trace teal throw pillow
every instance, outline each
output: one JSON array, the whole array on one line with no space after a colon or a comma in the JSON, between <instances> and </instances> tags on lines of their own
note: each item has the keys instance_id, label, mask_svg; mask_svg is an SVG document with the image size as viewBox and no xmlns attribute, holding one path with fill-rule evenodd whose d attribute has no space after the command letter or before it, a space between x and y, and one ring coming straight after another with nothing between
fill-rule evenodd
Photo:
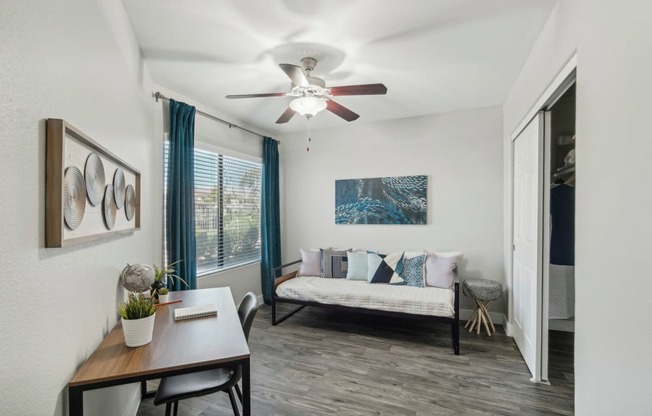
<instances>
[{"instance_id":1,"label":"teal throw pillow","mask_svg":"<svg viewBox=\"0 0 652 416\"><path fill-rule=\"evenodd\" d=\"M403 263L403 270L400 276L406 281L406 285L421 288L425 287L424 271L426 255L425 254L410 258L404 258Z\"/></svg>"},{"instance_id":2,"label":"teal throw pillow","mask_svg":"<svg viewBox=\"0 0 652 416\"><path fill-rule=\"evenodd\" d=\"M348 271L347 269L346 279L351 280L367 280L368 268L367 251L349 251L347 254Z\"/></svg>"}]
</instances>

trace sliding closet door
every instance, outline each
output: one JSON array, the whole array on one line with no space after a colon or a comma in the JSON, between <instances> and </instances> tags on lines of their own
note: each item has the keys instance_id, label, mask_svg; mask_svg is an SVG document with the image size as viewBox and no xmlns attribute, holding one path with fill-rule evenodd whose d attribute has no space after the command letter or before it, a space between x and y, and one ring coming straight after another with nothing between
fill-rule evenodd
<instances>
[{"instance_id":1,"label":"sliding closet door","mask_svg":"<svg viewBox=\"0 0 652 416\"><path fill-rule=\"evenodd\" d=\"M513 211L513 326L514 339L532 375L533 381L541 381L541 362L542 264L543 190L543 171L544 115L540 111L513 141L513 184L514 188Z\"/></svg>"}]
</instances>

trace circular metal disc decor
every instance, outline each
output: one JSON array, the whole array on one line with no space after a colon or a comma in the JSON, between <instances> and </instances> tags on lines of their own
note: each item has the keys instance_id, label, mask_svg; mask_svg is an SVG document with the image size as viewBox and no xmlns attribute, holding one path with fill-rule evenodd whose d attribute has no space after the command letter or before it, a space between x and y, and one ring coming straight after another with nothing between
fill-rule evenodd
<instances>
[{"instance_id":1,"label":"circular metal disc decor","mask_svg":"<svg viewBox=\"0 0 652 416\"><path fill-rule=\"evenodd\" d=\"M76 229L81 223L84 215L86 202L86 190L83 176L81 172L77 167L72 166L65 169L64 182L64 219L67 226L72 230Z\"/></svg>"},{"instance_id":2,"label":"circular metal disc decor","mask_svg":"<svg viewBox=\"0 0 652 416\"><path fill-rule=\"evenodd\" d=\"M84 176L86 185L86 190L89 201L92 206L97 206L102 201L105 184L105 173L103 164L99 156L95 153L90 153L86 160Z\"/></svg>"},{"instance_id":3,"label":"circular metal disc decor","mask_svg":"<svg viewBox=\"0 0 652 416\"><path fill-rule=\"evenodd\" d=\"M133 219L135 212L135 192L134 188L131 184L126 187L125 206L125 212L127 220L130 221Z\"/></svg>"},{"instance_id":4,"label":"circular metal disc decor","mask_svg":"<svg viewBox=\"0 0 652 416\"><path fill-rule=\"evenodd\" d=\"M107 185L105 189L103 203L103 214L104 220L106 227L110 230L114 227L116 219L116 207L114 199L114 190L112 185Z\"/></svg>"},{"instance_id":5,"label":"circular metal disc decor","mask_svg":"<svg viewBox=\"0 0 652 416\"><path fill-rule=\"evenodd\" d=\"M115 205L117 209L121 209L124 205L125 197L125 176L123 170L118 168L114 173L113 182L114 197L115 201Z\"/></svg>"}]
</instances>

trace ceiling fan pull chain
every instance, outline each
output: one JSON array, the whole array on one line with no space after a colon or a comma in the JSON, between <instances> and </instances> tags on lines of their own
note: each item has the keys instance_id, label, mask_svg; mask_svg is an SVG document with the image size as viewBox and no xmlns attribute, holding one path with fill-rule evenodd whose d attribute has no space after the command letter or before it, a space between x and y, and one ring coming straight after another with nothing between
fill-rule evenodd
<instances>
[{"instance_id":1,"label":"ceiling fan pull chain","mask_svg":"<svg viewBox=\"0 0 652 416\"><path fill-rule=\"evenodd\" d=\"M308 140L307 147L307 152L309 152L309 147L311 140L311 132L310 121L311 117L307 117L307 136Z\"/></svg>"}]
</instances>

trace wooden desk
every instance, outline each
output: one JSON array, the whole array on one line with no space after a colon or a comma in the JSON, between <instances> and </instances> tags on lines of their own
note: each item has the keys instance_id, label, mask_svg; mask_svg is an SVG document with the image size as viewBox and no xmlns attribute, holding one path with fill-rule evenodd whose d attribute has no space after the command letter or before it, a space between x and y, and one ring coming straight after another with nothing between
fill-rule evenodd
<instances>
[{"instance_id":1,"label":"wooden desk","mask_svg":"<svg viewBox=\"0 0 652 416\"><path fill-rule=\"evenodd\" d=\"M170 300L182 299L180 303L157 307L152 343L131 349L125 345L123 331L120 323L111 331L88 359L78 370L68 384L69 394L69 416L83 416L83 391L130 383L221 367L225 364L242 364L243 411L244 415L250 415L250 353L231 293L230 288L212 288L170 293ZM218 316L174 322L173 317L174 308L214 303L218 305Z\"/></svg>"}]
</instances>

